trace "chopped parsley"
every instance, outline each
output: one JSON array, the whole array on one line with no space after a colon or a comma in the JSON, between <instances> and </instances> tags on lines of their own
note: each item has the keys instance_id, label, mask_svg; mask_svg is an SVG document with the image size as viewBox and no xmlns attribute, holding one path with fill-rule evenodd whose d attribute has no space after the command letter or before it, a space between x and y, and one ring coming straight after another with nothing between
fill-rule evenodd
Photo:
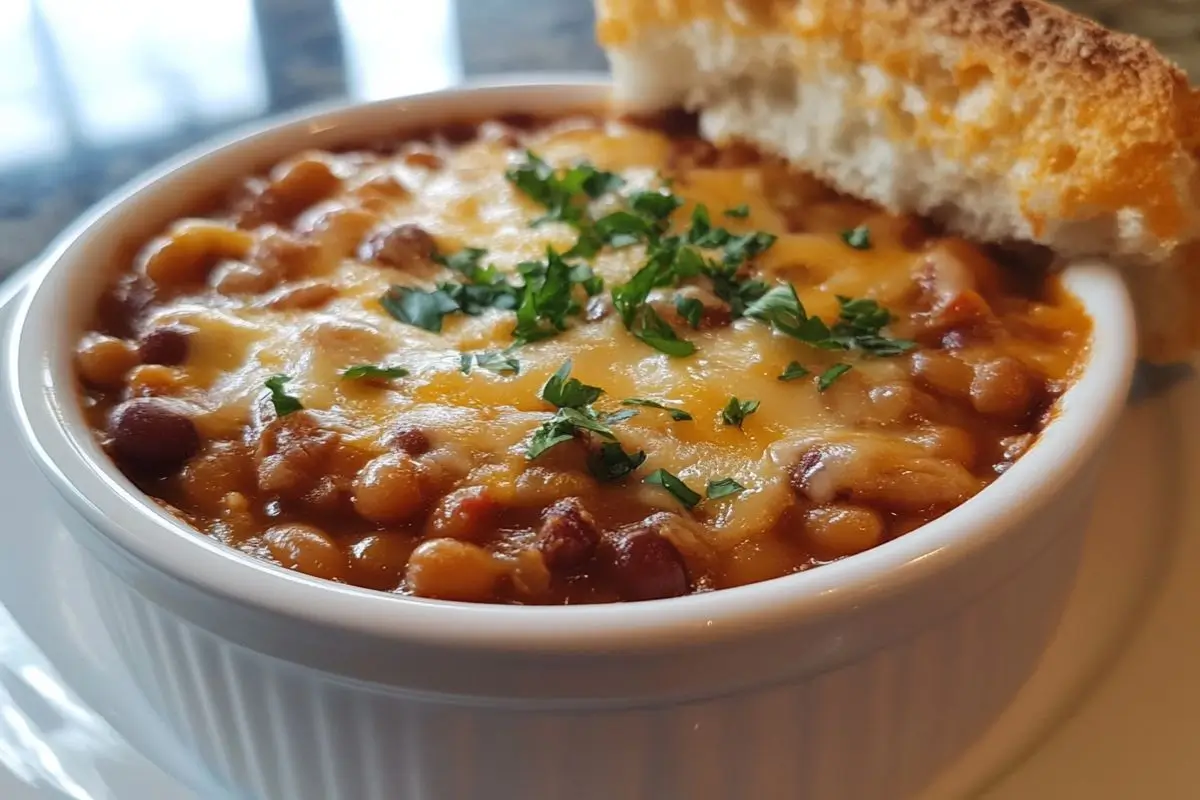
<instances>
[{"instance_id":1,"label":"chopped parsley","mask_svg":"<svg viewBox=\"0 0 1200 800\"><path fill-rule=\"evenodd\" d=\"M644 451L629 453L624 450L610 426L628 419L638 413L630 408L600 416L590 405L604 393L599 387L590 386L570 377L571 363L568 359L548 380L541 392L542 399L558 408L557 412L534 432L526 452L527 459L534 460L547 450L582 434L592 434L604 441L588 457L589 470L599 479L606 481L616 480L637 469L647 459Z\"/></svg>"},{"instance_id":2,"label":"chopped parsley","mask_svg":"<svg viewBox=\"0 0 1200 800\"><path fill-rule=\"evenodd\" d=\"M818 391L823 392L827 390L833 383L843 375L852 369L852 365L844 363L837 363L825 370L818 378Z\"/></svg>"},{"instance_id":3,"label":"chopped parsley","mask_svg":"<svg viewBox=\"0 0 1200 800\"><path fill-rule=\"evenodd\" d=\"M732 478L727 477L719 480L710 480L707 485L706 492L708 499L718 499L745 491L745 487Z\"/></svg>"},{"instance_id":4,"label":"chopped parsley","mask_svg":"<svg viewBox=\"0 0 1200 800\"><path fill-rule=\"evenodd\" d=\"M839 306L839 319L830 329L830 338L845 349L857 349L875 356L890 356L899 355L912 349L916 346L914 341L887 338L880 333L892 318L890 313L873 299L853 299L838 295L837 299Z\"/></svg>"},{"instance_id":5,"label":"chopped parsley","mask_svg":"<svg viewBox=\"0 0 1200 800\"><path fill-rule=\"evenodd\" d=\"M722 420L724 424L741 428L746 417L756 412L760 405L760 401L756 400L741 401L734 395L729 401L722 412Z\"/></svg>"},{"instance_id":6,"label":"chopped parsley","mask_svg":"<svg viewBox=\"0 0 1200 800\"><path fill-rule=\"evenodd\" d=\"M618 188L624 183L617 174L600 170L588 163L584 162L563 170L554 168L530 151L526 151L524 162L506 172L506 177L516 188L546 209L546 214L534 221L534 225L549 221L560 221L581 227L586 221L586 206L589 201Z\"/></svg>"},{"instance_id":7,"label":"chopped parsley","mask_svg":"<svg viewBox=\"0 0 1200 800\"><path fill-rule=\"evenodd\" d=\"M524 344L551 337L566 329L566 319L569 315L579 313L581 307L575 301L572 290L576 283L572 278L573 270L552 248L548 248L546 262L525 262L517 266L519 271L524 277L525 281L521 294L521 301L516 311L516 324L512 333L517 344Z\"/></svg>"},{"instance_id":8,"label":"chopped parsley","mask_svg":"<svg viewBox=\"0 0 1200 800\"><path fill-rule=\"evenodd\" d=\"M632 194L629 199L629 204L632 211L644 218L659 222L665 222L675 210L682 206L683 201L675 195L668 192L650 191L643 191Z\"/></svg>"},{"instance_id":9,"label":"chopped parsley","mask_svg":"<svg viewBox=\"0 0 1200 800\"><path fill-rule=\"evenodd\" d=\"M748 204L743 203L733 208L727 209L724 212L724 216L731 218L745 218L749 216L750 210Z\"/></svg>"},{"instance_id":10,"label":"chopped parsley","mask_svg":"<svg viewBox=\"0 0 1200 800\"><path fill-rule=\"evenodd\" d=\"M809 375L810 371L798 362L792 361L787 365L782 373L778 376L777 380L786 382L802 378Z\"/></svg>"},{"instance_id":11,"label":"chopped parsley","mask_svg":"<svg viewBox=\"0 0 1200 800\"><path fill-rule=\"evenodd\" d=\"M784 284L772 288L746 309L746 316L761 320L777 330L814 347L829 350L859 350L872 356L888 356L897 355L912 349L916 343L907 340L891 339L882 334L882 330L891 320L891 314L872 299L853 299L838 295L840 311L838 321L831 327L818 317L808 315L792 284Z\"/></svg>"},{"instance_id":12,"label":"chopped parsley","mask_svg":"<svg viewBox=\"0 0 1200 800\"><path fill-rule=\"evenodd\" d=\"M441 333L444 315L460 310L459 302L441 288L429 291L408 287L393 285L380 299L380 304L391 316L400 321L436 333Z\"/></svg>"},{"instance_id":13,"label":"chopped parsley","mask_svg":"<svg viewBox=\"0 0 1200 800\"><path fill-rule=\"evenodd\" d=\"M584 384L577 379L569 377L573 362L568 358L560 367L547 381L542 390L540 395L543 400L559 408L580 408L591 405L605 392L601 388Z\"/></svg>"},{"instance_id":14,"label":"chopped parsley","mask_svg":"<svg viewBox=\"0 0 1200 800\"><path fill-rule=\"evenodd\" d=\"M433 260L455 271L463 273L470 279L474 281L474 274L484 268L480 266L480 261L487 253L486 249L473 247L465 247L450 255L436 254Z\"/></svg>"},{"instance_id":15,"label":"chopped parsley","mask_svg":"<svg viewBox=\"0 0 1200 800\"><path fill-rule=\"evenodd\" d=\"M872 244L869 227L861 225L852 229L843 231L840 236L846 244L852 248L858 250L866 250L871 248Z\"/></svg>"},{"instance_id":16,"label":"chopped parsley","mask_svg":"<svg viewBox=\"0 0 1200 800\"><path fill-rule=\"evenodd\" d=\"M520 363L510 350L504 351L483 351L472 353L461 353L460 358L460 371L468 375L474 367L500 374L520 374Z\"/></svg>"},{"instance_id":17,"label":"chopped parsley","mask_svg":"<svg viewBox=\"0 0 1200 800\"><path fill-rule=\"evenodd\" d=\"M667 411L674 421L689 421L693 419L692 415L684 410L667 406L657 401L641 398L628 398L621 401L622 405L631 406L647 407Z\"/></svg>"},{"instance_id":18,"label":"chopped parsley","mask_svg":"<svg viewBox=\"0 0 1200 800\"><path fill-rule=\"evenodd\" d=\"M748 233L742 236L734 236L728 239L724 246L724 261L727 267L734 269L770 248L778 238L774 235L766 232L759 231Z\"/></svg>"},{"instance_id":19,"label":"chopped parsley","mask_svg":"<svg viewBox=\"0 0 1200 800\"><path fill-rule=\"evenodd\" d=\"M674 302L675 307L680 316L688 325L694 329L698 329L701 321L704 308L703 304L700 300L682 295L676 295Z\"/></svg>"},{"instance_id":20,"label":"chopped parsley","mask_svg":"<svg viewBox=\"0 0 1200 800\"><path fill-rule=\"evenodd\" d=\"M400 367L363 364L349 367L341 373L342 377L348 379L385 381L408 376L410 371Z\"/></svg>"},{"instance_id":21,"label":"chopped parsley","mask_svg":"<svg viewBox=\"0 0 1200 800\"><path fill-rule=\"evenodd\" d=\"M558 409L555 415L536 430L533 435L526 453L527 459L533 460L552 447L575 438L578 433L587 431L611 442L616 442L616 438L610 428L597 418L596 413L589 408L573 408L567 407Z\"/></svg>"},{"instance_id":22,"label":"chopped parsley","mask_svg":"<svg viewBox=\"0 0 1200 800\"><path fill-rule=\"evenodd\" d=\"M284 417L291 413L302 410L303 406L297 397L287 394L283 386L292 379L288 376L279 374L266 379L265 386L270 392L270 400L278 417Z\"/></svg>"},{"instance_id":23,"label":"chopped parsley","mask_svg":"<svg viewBox=\"0 0 1200 800\"><path fill-rule=\"evenodd\" d=\"M647 460L644 451L639 450L631 454L626 452L618 442L603 442L600 447L589 459L588 463L589 469L599 480L612 481L625 477L639 467Z\"/></svg>"},{"instance_id":24,"label":"chopped parsley","mask_svg":"<svg viewBox=\"0 0 1200 800\"><path fill-rule=\"evenodd\" d=\"M690 488L681 479L664 469L659 468L644 478L644 483L660 486L665 489L687 508L693 508L700 500L702 496Z\"/></svg>"}]
</instances>

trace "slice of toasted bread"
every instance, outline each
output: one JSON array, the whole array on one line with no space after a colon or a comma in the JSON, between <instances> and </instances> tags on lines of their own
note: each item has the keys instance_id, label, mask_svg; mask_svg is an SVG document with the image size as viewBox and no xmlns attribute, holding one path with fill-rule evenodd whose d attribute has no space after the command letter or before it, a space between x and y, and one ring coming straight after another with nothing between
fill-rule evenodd
<instances>
[{"instance_id":1,"label":"slice of toasted bread","mask_svg":"<svg viewBox=\"0 0 1200 800\"><path fill-rule=\"evenodd\" d=\"M742 139L787 158L842 191L877 203L890 210L922 213L965 235L984 241L1027 240L1046 245L1064 257L1101 256L1128 269L1142 324L1143 353L1154 360L1178 359L1200 341L1200 264L1186 243L1200 236L1200 175L1195 154L1200 141L1200 97L1189 88L1185 75L1141 39L1116 33L1040 0L598 0L598 38L611 58L616 104L636 113L678 106L699 112L703 135L716 141Z\"/></svg>"}]
</instances>

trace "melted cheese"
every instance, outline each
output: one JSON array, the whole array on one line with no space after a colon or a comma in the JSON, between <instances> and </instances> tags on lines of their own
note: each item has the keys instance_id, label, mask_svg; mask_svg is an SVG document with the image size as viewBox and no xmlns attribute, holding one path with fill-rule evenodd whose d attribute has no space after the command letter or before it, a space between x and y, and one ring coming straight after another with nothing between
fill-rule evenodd
<instances>
[{"instance_id":1,"label":"melted cheese","mask_svg":"<svg viewBox=\"0 0 1200 800\"><path fill-rule=\"evenodd\" d=\"M577 319L561 336L519 348L520 375L502 376L477 368L467 375L460 372L460 352L509 346L514 314L495 310L478 317L448 315L441 335L401 323L384 312L378 299L392 284L430 286L455 274L417 274L357 260L352 245L364 222L344 209L366 209L380 227L413 222L434 236L442 253L473 245L488 249L487 261L509 271L520 261L542 259L548 246L564 252L576 241L576 231L560 222L530 226L545 210L517 191L503 175L519 154L495 138L483 138L443 155L444 169L413 166L400 157L340 164L345 193L307 211L296 225L325 243L312 276L333 282L339 294L318 310L269 311L259 298L197 294L157 308L155 322L184 322L198 329L182 381L203 411L196 421L206 438L238 438L271 375L291 376L287 389L308 408L328 411L351 444L369 453L382 450L384 433L404 420L429 428L435 440L453 440L470 451L475 483L486 483L501 498L521 492L527 438L553 411L538 396L546 378L570 358L574 377L606 390L596 408L614 411L623 397L651 398L690 411L695 420L675 423L665 412L648 409L614 427L626 450L644 449L648 462L619 490L652 507L679 508L667 493L637 479L655 468L667 469L701 492L708 481L732 477L748 490L700 506L714 543L729 547L770 526L788 504L788 476L799 445L816 437L827 440L853 428L816 389L815 375L839 360L854 360L854 380L880 384L906 378L907 362L902 358L869 360L815 350L746 318L714 331L680 331L698 347L693 357L671 358L632 338L615 314L592 324ZM835 232L792 234L766 197L761 167L695 170L678 180L671 189L687 201L672 220L685 228L695 203L707 204L715 223L738 233L762 229L780 237L758 262L766 277L794 281L809 312L836 317L836 294L876 298L885 305L900 304L911 290L918 255L883 237L869 250L849 249ZM554 165L585 160L622 174L632 187L651 186L669 158L670 141L658 133L630 127L567 122L530 134L529 148ZM608 287L629 278L644 262L643 247L599 253L592 266ZM412 374L385 387L340 378L343 368L364 363L403 366ZM722 423L721 412L732 395L761 403L740 429ZM807 365L814 377L785 383L776 379L791 360ZM1046 372L1065 374L1073 354L1047 356ZM745 203L751 210L746 219L724 218L721 211ZM381 182L395 182L404 191L376 192Z\"/></svg>"}]
</instances>

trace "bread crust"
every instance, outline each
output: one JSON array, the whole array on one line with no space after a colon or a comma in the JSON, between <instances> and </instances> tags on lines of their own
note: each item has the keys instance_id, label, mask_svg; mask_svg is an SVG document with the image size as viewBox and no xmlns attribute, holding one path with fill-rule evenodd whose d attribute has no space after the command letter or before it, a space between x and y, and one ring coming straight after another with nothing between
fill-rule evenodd
<instances>
[{"instance_id":1,"label":"bread crust","mask_svg":"<svg viewBox=\"0 0 1200 800\"><path fill-rule=\"evenodd\" d=\"M597 0L599 41L613 55L634 51L643 43L690 26L707 26L737 40L759 37L764 42L790 42L796 75L825 74L830 51L842 70L863 64L887 74L897 85L915 88L928 103L917 115L899 90L885 96L845 99L883 115L891 135L933 154L942 163L958 163L972 179L984 175L1002 189L1022 218L1006 233L1013 239L1031 239L1068 256L1103 256L1128 264L1153 264L1157 288L1167 285L1159 265L1171 262L1180 271L1198 270L1179 256L1181 245L1200 237L1200 173L1196 158L1200 140L1200 96L1189 87L1185 74L1142 39L1113 31L1040 0ZM1156 350L1179 354L1183 335L1174 338L1155 330ZM1171 326L1187 332L1187 347L1200 336L1188 319ZM1200 286L1195 275L1180 275L1179 289ZM1079 235L1106 226L1116 233L1110 237ZM808 61L819 51L826 62ZM692 104L703 111L704 97Z\"/></svg>"}]
</instances>

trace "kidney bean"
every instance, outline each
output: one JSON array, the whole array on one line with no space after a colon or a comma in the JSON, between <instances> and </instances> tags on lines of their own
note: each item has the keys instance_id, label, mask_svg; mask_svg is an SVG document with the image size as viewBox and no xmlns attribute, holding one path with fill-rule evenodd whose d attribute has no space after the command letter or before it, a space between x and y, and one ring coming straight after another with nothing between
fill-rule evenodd
<instances>
[{"instance_id":1,"label":"kidney bean","mask_svg":"<svg viewBox=\"0 0 1200 800\"><path fill-rule=\"evenodd\" d=\"M153 472L167 473L179 467L198 451L201 443L199 435L193 422L180 406L162 398L137 398L118 405L111 413L108 428L113 452L118 459L134 467Z\"/></svg>"},{"instance_id":2,"label":"kidney bean","mask_svg":"<svg viewBox=\"0 0 1200 800\"><path fill-rule=\"evenodd\" d=\"M651 528L635 527L632 531L617 535L612 542L614 577L618 592L624 601L638 601L681 596L688 593L690 584L684 560L675 546Z\"/></svg>"},{"instance_id":3,"label":"kidney bean","mask_svg":"<svg viewBox=\"0 0 1200 800\"><path fill-rule=\"evenodd\" d=\"M152 330L143 337L139 345L138 351L143 363L172 366L181 364L187 359L189 348L189 339L196 331L192 328L180 325L165 325Z\"/></svg>"},{"instance_id":4,"label":"kidney bean","mask_svg":"<svg viewBox=\"0 0 1200 800\"><path fill-rule=\"evenodd\" d=\"M141 274L124 275L107 291L102 295L98 303L98 315L102 329L115 335L125 337L133 335L147 309L155 299L155 285Z\"/></svg>"},{"instance_id":5,"label":"kidney bean","mask_svg":"<svg viewBox=\"0 0 1200 800\"><path fill-rule=\"evenodd\" d=\"M593 556L600 538L600 532L593 517L587 512L578 498L570 497L558 501L550 506L543 512L541 525L538 533L537 546L550 570L563 571L574 569L586 563Z\"/></svg>"}]
</instances>

